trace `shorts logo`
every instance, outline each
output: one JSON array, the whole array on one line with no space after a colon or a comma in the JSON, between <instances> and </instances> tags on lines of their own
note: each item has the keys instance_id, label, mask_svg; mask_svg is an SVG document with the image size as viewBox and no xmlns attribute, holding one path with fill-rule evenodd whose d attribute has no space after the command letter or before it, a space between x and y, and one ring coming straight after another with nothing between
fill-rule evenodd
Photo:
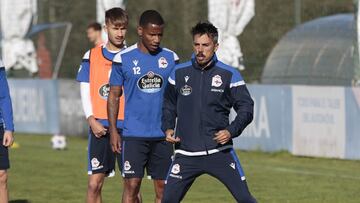
<instances>
[{"instance_id":1,"label":"shorts logo","mask_svg":"<svg viewBox=\"0 0 360 203\"><path fill-rule=\"evenodd\" d=\"M220 87L222 84L222 80L220 75L215 75L212 79L212 86L216 87Z\"/></svg>"},{"instance_id":2,"label":"shorts logo","mask_svg":"<svg viewBox=\"0 0 360 203\"><path fill-rule=\"evenodd\" d=\"M187 85L185 85L180 89L180 93L184 96L187 96L191 94L192 93L192 89L191 86Z\"/></svg>"},{"instance_id":3,"label":"shorts logo","mask_svg":"<svg viewBox=\"0 0 360 203\"><path fill-rule=\"evenodd\" d=\"M174 164L171 170L171 173L176 174L178 174L180 171L180 165L179 164L175 164L175 166Z\"/></svg>"},{"instance_id":4,"label":"shorts logo","mask_svg":"<svg viewBox=\"0 0 360 203\"><path fill-rule=\"evenodd\" d=\"M160 91L163 85L163 80L162 76L151 71L150 71L145 75L144 75L139 79L137 83L138 87L142 92L149 93L155 93Z\"/></svg>"},{"instance_id":5,"label":"shorts logo","mask_svg":"<svg viewBox=\"0 0 360 203\"><path fill-rule=\"evenodd\" d=\"M168 64L167 60L165 59L167 58L161 57L158 61L159 68L165 69L166 67L167 69Z\"/></svg>"},{"instance_id":6,"label":"shorts logo","mask_svg":"<svg viewBox=\"0 0 360 203\"><path fill-rule=\"evenodd\" d=\"M124 170L127 171L131 169L131 166L129 161L125 161L124 164Z\"/></svg>"},{"instance_id":7,"label":"shorts logo","mask_svg":"<svg viewBox=\"0 0 360 203\"><path fill-rule=\"evenodd\" d=\"M102 98L106 100L107 100L107 99L109 95L110 90L110 86L109 84L105 84L100 87L98 93L99 91L99 94L101 97Z\"/></svg>"},{"instance_id":8,"label":"shorts logo","mask_svg":"<svg viewBox=\"0 0 360 203\"><path fill-rule=\"evenodd\" d=\"M97 158L92 158L91 160L91 164L92 168L98 168L100 164L100 163Z\"/></svg>"},{"instance_id":9,"label":"shorts logo","mask_svg":"<svg viewBox=\"0 0 360 203\"><path fill-rule=\"evenodd\" d=\"M235 165L236 167L235 163L231 163L230 166L232 168L235 170Z\"/></svg>"}]
</instances>

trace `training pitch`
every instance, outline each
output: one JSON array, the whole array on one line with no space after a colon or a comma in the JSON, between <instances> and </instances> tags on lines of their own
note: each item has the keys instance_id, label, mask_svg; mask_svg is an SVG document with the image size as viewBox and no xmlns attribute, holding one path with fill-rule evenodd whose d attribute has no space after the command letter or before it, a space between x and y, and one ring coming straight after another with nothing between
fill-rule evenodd
<instances>
[{"instance_id":1,"label":"training pitch","mask_svg":"<svg viewBox=\"0 0 360 203\"><path fill-rule=\"evenodd\" d=\"M295 157L285 152L270 153L237 151L245 172L250 190L260 203L300 203L304 202L311 203L323 202L329 203L360 202L360 161L315 158ZM10 202L15 203L84 203L87 185L87 175L86 168L87 153L86 149L87 139L72 137L68 138L68 150L60 151L52 150L50 144L50 136L40 135L23 135L15 134L15 140L19 147L10 149L11 168L9 172L9 180ZM206 203L235 202L226 188L212 177L204 175L197 179L187 194L183 202ZM106 179L103 191L103 200L107 203L113 203L120 202L122 190L122 181L117 169L116 177ZM153 202L153 187L151 181L144 179L141 190L144 203Z\"/></svg>"}]
</instances>

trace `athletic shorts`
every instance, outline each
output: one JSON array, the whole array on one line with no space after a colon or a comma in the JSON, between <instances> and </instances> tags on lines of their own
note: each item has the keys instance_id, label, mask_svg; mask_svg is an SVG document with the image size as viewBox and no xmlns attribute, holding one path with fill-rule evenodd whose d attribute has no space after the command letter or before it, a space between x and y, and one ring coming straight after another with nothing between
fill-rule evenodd
<instances>
[{"instance_id":1,"label":"athletic shorts","mask_svg":"<svg viewBox=\"0 0 360 203\"><path fill-rule=\"evenodd\" d=\"M172 161L173 149L173 145L165 141L155 141L133 140L122 141L121 159L118 159L119 163L119 167L122 173L122 176L126 178L144 178L144 169L146 169L147 175L151 177L151 179L158 180L166 180L167 173Z\"/></svg>"},{"instance_id":2,"label":"athletic shorts","mask_svg":"<svg viewBox=\"0 0 360 203\"><path fill-rule=\"evenodd\" d=\"M162 202L165 203L176 203L181 202L185 195L192 185L196 178L204 174L207 174L217 179L224 184L224 185L231 193L237 202L250 203L256 203L256 200L250 193L246 182L244 173L239 160L234 150L232 149L227 149L213 154L201 156L187 156L180 154L176 154L167 178L164 190Z\"/></svg>"},{"instance_id":3,"label":"athletic shorts","mask_svg":"<svg viewBox=\"0 0 360 203\"><path fill-rule=\"evenodd\" d=\"M4 130L3 126L0 125L0 170L6 170L10 168L9 157L8 152L8 148L6 147L2 144L3 142Z\"/></svg>"},{"instance_id":4,"label":"athletic shorts","mask_svg":"<svg viewBox=\"0 0 360 203\"><path fill-rule=\"evenodd\" d=\"M88 148L88 174L90 175L100 173L104 173L111 177L114 172L116 159L115 153L112 151L110 143L110 135L108 130L106 134L107 135L101 136L103 137L98 138L94 135L91 129L89 129ZM122 134L122 130L118 129L119 133Z\"/></svg>"}]
</instances>

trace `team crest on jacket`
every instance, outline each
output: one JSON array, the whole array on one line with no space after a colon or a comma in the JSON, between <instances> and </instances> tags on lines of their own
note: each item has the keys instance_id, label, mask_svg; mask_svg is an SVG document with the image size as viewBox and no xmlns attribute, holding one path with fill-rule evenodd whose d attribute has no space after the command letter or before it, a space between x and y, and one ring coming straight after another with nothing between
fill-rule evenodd
<instances>
[{"instance_id":1,"label":"team crest on jacket","mask_svg":"<svg viewBox=\"0 0 360 203\"><path fill-rule=\"evenodd\" d=\"M192 89L191 86L187 85L185 85L180 89L180 93L184 96L187 96L191 94L192 93Z\"/></svg>"},{"instance_id":2,"label":"team crest on jacket","mask_svg":"<svg viewBox=\"0 0 360 203\"><path fill-rule=\"evenodd\" d=\"M106 100L107 100L107 99L109 95L110 90L110 86L109 84L106 84L102 85L99 89L99 94L101 97L102 98Z\"/></svg>"},{"instance_id":3,"label":"team crest on jacket","mask_svg":"<svg viewBox=\"0 0 360 203\"><path fill-rule=\"evenodd\" d=\"M160 57L162 58L159 58L158 62L159 68L163 68L163 69L167 68L168 64L168 63L165 57Z\"/></svg>"},{"instance_id":4,"label":"team crest on jacket","mask_svg":"<svg viewBox=\"0 0 360 203\"><path fill-rule=\"evenodd\" d=\"M222 84L222 80L220 75L216 75L212 77L212 86L216 87L220 87Z\"/></svg>"},{"instance_id":5,"label":"team crest on jacket","mask_svg":"<svg viewBox=\"0 0 360 203\"><path fill-rule=\"evenodd\" d=\"M151 71L148 72L148 73L144 75L138 80L137 84L139 89L144 92L147 93L155 93L160 91L163 85L163 80L162 76Z\"/></svg>"}]
</instances>

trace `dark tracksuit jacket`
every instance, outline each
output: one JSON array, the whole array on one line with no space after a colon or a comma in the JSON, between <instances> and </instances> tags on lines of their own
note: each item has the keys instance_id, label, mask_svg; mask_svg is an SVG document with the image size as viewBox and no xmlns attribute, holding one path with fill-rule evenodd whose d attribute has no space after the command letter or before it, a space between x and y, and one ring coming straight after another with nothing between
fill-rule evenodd
<instances>
[{"instance_id":1,"label":"dark tracksuit jacket","mask_svg":"<svg viewBox=\"0 0 360 203\"><path fill-rule=\"evenodd\" d=\"M233 138L239 136L245 128L253 119L253 101L250 96L249 92L239 71L217 60L216 54L214 55L211 64L204 70L196 64L194 56L190 61L176 66L169 78L169 82L166 88L164 96L162 120L162 129L164 132L168 129L177 129L175 134L181 141L175 145L175 153L179 153L184 155L193 156L212 154L232 147L232 140L223 145L219 144L213 140L215 133L221 130L227 129ZM229 124L229 115L232 106L237 113L235 120Z\"/></svg>"}]
</instances>

